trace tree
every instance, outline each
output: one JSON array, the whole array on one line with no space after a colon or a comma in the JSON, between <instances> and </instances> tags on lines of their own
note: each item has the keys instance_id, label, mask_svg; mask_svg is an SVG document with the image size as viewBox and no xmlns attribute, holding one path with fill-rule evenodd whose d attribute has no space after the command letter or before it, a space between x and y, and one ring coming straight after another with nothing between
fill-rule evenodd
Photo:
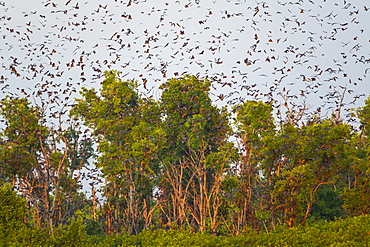
<instances>
[{"instance_id":1,"label":"tree","mask_svg":"<svg viewBox=\"0 0 370 247\"><path fill-rule=\"evenodd\" d=\"M290 227L299 223L304 224L311 212L314 210L313 205L318 199L318 193L324 186L329 184L333 186L340 185L345 171L350 160L352 134L350 125L342 123L336 123L330 120L324 120L297 127L288 124L284 125L279 137L281 141L280 156L283 161L281 174L277 178L272 192L275 198L275 206L281 213L283 221Z\"/></svg>"},{"instance_id":2,"label":"tree","mask_svg":"<svg viewBox=\"0 0 370 247\"><path fill-rule=\"evenodd\" d=\"M235 149L228 141L231 131L228 120L229 116L225 109L219 109L212 104L209 94L211 83L207 80L203 80L187 75L179 79L174 78L169 80L160 87L163 91L161 98L161 106L163 117L163 129L166 134L166 144L161 151L161 157L163 173L163 177L160 187L164 216L167 224L181 228L187 225L202 231L209 230L215 232L220 224L220 217L219 208L221 204L220 191L223 175L229 167L235 155Z\"/></svg>"},{"instance_id":3,"label":"tree","mask_svg":"<svg viewBox=\"0 0 370 247\"><path fill-rule=\"evenodd\" d=\"M37 108L29 106L30 104L26 98L15 99L7 97L1 101L1 107L0 114L4 117L6 126L5 130L1 134L1 140L2 144L0 160L2 177L5 181L11 182L14 187L16 183L17 177L26 177L29 172L38 164L37 156L45 142L45 137L49 134L47 129L40 124L41 112Z\"/></svg>"},{"instance_id":4,"label":"tree","mask_svg":"<svg viewBox=\"0 0 370 247\"><path fill-rule=\"evenodd\" d=\"M343 206L351 216L370 214L370 159L369 161L370 153L370 96L365 102L364 106L358 109L358 116L360 120L360 132L355 136L354 147L351 165L348 170L349 180L348 186L342 195L344 202Z\"/></svg>"},{"instance_id":5,"label":"tree","mask_svg":"<svg viewBox=\"0 0 370 247\"><path fill-rule=\"evenodd\" d=\"M235 177L237 185L234 189L234 203L237 213L229 220L237 225L233 227L237 233L246 227L259 227L258 220L267 228L267 224L274 224L273 221L268 223L264 221L268 219L263 215L271 210L273 202L270 192L273 186L273 180L275 176L279 176L281 168L279 162L279 157L275 151L276 147L276 128L272 114L273 109L271 103L264 103L260 101L247 101L234 107L234 111L236 114L236 120L235 122L237 131L236 135L240 158L233 175ZM263 175L259 176L262 171Z\"/></svg>"},{"instance_id":6,"label":"tree","mask_svg":"<svg viewBox=\"0 0 370 247\"><path fill-rule=\"evenodd\" d=\"M326 211L321 206L319 210L320 199L325 201L324 190L329 188L325 185L330 185L334 188L338 188L338 196L345 183L342 182L352 158L353 146L353 137L350 126L340 121L333 121L328 119L318 120L317 118L303 122L301 117L302 111L297 118L302 122L300 126L297 121L291 121L296 118L290 111L289 118L282 122L279 129L275 127L272 115L272 106L268 103L249 101L236 107L238 129L242 153L240 175L245 174L243 181L250 195L244 199L250 205L254 205L254 209L249 209L252 214L263 223L265 228L269 225L273 228L277 221L290 227L299 224L303 224L314 210L316 205L316 213ZM254 194L256 200L251 200L252 196L251 190ZM255 204L257 197L262 204ZM264 212L268 212L266 216Z\"/></svg>"},{"instance_id":7,"label":"tree","mask_svg":"<svg viewBox=\"0 0 370 247\"><path fill-rule=\"evenodd\" d=\"M137 91L137 84L132 81L123 81L118 77L119 73L115 71L107 71L99 93L92 89L82 88L81 94L83 98L78 100L76 105L72 110L72 115L82 120L86 126L91 129L98 143L99 156L95 165L102 170L106 183L104 196L108 199L104 206L107 223L107 233L118 232L123 228L131 234L136 234L151 224L153 209L153 197L158 171L157 155L164 133L160 125L160 117L159 108L156 102L149 98L142 98Z\"/></svg>"},{"instance_id":8,"label":"tree","mask_svg":"<svg viewBox=\"0 0 370 247\"><path fill-rule=\"evenodd\" d=\"M63 131L61 122L57 129L45 126L46 120L41 108L31 106L30 102L25 98L12 98L8 97L1 101L1 114L4 118L6 127L1 134L2 144L0 155L0 170L3 180L11 182L13 187L17 189L24 197L27 201L30 208L32 208L34 221L36 225L40 226L47 225L51 233L57 224L65 222L77 206L76 202L83 202L83 196L78 192L79 186L78 178L74 178L74 171L82 168L86 164L88 159L92 154L90 149L91 143L86 139L80 143L72 143L72 132L75 131L71 127L67 130ZM79 153L77 156L73 157L72 153Z\"/></svg>"}]
</instances>

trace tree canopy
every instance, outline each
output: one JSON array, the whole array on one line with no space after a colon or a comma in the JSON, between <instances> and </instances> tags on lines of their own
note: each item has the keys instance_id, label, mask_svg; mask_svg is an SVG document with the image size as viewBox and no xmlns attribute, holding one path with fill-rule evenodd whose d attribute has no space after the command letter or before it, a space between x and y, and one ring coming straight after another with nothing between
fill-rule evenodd
<instances>
[{"instance_id":1,"label":"tree canopy","mask_svg":"<svg viewBox=\"0 0 370 247\"><path fill-rule=\"evenodd\" d=\"M216 235L246 233L252 229L268 232L284 227L292 228L325 220L329 221L369 214L369 119L370 99L365 101L365 106L354 111L361 124L359 129L339 118L314 115L308 118L294 117L291 112L283 119L276 117L272 102L246 101L230 109L216 107L210 97L211 83L206 79L201 79L191 75L170 79L159 88L163 91L158 101L139 93L136 81L122 80L118 71L106 71L100 90L81 88L81 98L76 99L69 114L70 121L50 124L42 107L34 106L25 98L7 98L1 101L1 110L6 126L1 133L0 171L2 183L9 183L1 189L4 210L1 217L2 227L14 223L26 229L39 229L32 234L42 234L42 228L53 236L55 241L66 242L70 233L72 238L85 238L85 234L97 236L121 234L137 235L150 229L189 229L195 232L206 232ZM82 181L87 178L91 192L89 198L85 198L81 191ZM99 171L101 175L93 175L92 171ZM20 213L14 213L10 208L16 208ZM10 189L17 190L19 195L15 195Z\"/></svg>"}]
</instances>

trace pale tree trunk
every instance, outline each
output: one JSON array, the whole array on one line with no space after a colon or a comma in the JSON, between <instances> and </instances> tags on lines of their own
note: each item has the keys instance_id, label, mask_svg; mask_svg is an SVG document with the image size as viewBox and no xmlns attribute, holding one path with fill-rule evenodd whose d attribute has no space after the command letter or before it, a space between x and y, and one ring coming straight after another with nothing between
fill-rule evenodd
<instances>
[{"instance_id":1,"label":"pale tree trunk","mask_svg":"<svg viewBox=\"0 0 370 247\"><path fill-rule=\"evenodd\" d=\"M219 214L219 207L221 206L220 193L220 188L222 181L222 177L225 172L225 163L220 164L220 167L216 169L215 174L209 174L207 167L205 150L203 149L197 152L193 151L190 152L186 161L187 165L194 176L190 182L191 192L190 196L195 205L188 205L188 209L198 225L200 231L203 232L209 230L215 234L220 223ZM214 181L208 181L208 176L214 177ZM209 219L209 225L206 223Z\"/></svg>"},{"instance_id":2,"label":"pale tree trunk","mask_svg":"<svg viewBox=\"0 0 370 247\"><path fill-rule=\"evenodd\" d=\"M186 211L187 206L186 205L188 198L188 192L190 184L192 180L193 174L188 181L185 180L184 175L185 166L181 163L180 165L162 164L164 168L164 177L171 187L172 191L169 196L170 196L172 204L169 208L171 215L168 219L169 219L168 225L172 225L173 222L179 229L183 228L185 222L190 222L187 218Z\"/></svg>"}]
</instances>

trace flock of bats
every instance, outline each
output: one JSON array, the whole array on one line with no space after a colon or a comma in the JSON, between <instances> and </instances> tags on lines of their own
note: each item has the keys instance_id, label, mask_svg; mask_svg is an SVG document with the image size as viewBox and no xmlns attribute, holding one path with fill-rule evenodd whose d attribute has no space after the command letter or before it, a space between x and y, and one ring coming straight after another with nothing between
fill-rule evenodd
<instances>
[{"instance_id":1,"label":"flock of bats","mask_svg":"<svg viewBox=\"0 0 370 247\"><path fill-rule=\"evenodd\" d=\"M308 110L311 103L311 114L330 113L332 109L348 109L361 103L370 91L370 31L366 28L370 14L367 0L306 0L286 1L226 0L180 0L174 1L122 0L88 1L71 0L65 1L8 0L0 2L0 97L27 97L52 118L59 118L64 115L79 96L78 92L82 86L99 88L104 70L114 69L122 72L121 77L125 80L138 80L142 94L159 98L158 86L169 78L192 74L212 81L212 96L217 104L234 105L249 99L272 101L277 110L284 103L288 109Z\"/></svg>"}]
</instances>

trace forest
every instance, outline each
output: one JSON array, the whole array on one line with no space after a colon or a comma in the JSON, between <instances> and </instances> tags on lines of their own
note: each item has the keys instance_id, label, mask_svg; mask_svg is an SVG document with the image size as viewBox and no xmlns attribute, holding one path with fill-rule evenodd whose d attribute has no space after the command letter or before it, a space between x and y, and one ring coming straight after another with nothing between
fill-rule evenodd
<instances>
[{"instance_id":1,"label":"forest","mask_svg":"<svg viewBox=\"0 0 370 247\"><path fill-rule=\"evenodd\" d=\"M190 75L169 79L160 86L161 94L159 99L139 93L137 82L121 79L119 71L111 70L105 73L99 89L82 88L80 95L71 105L53 114L48 114L49 105L32 103L30 99L8 96L0 102L3 125L0 135L0 246L247 246L366 246L370 241L370 159L370 96L362 108L344 109L342 102L345 92L337 94L335 109L325 113L318 108L313 110L304 102L300 105L292 103L290 96L283 97L282 103L272 99L268 101L247 100L230 108L216 106L210 97L212 85L209 80Z\"/></svg>"}]
</instances>

